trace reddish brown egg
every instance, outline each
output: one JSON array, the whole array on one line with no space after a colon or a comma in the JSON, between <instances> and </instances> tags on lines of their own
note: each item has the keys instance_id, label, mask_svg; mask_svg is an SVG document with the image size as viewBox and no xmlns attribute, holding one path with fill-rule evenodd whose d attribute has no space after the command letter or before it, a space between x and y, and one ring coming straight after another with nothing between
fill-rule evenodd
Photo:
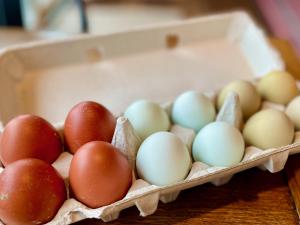
<instances>
[{"instance_id":1,"label":"reddish brown egg","mask_svg":"<svg viewBox=\"0 0 300 225\"><path fill-rule=\"evenodd\" d=\"M2 162L5 166L17 160L27 158L37 158L45 161L49 163L53 163L58 157L62 151L62 144L61 139L58 133L52 125L45 120L37 116L31 115L21 115L11 120L5 127L0 139L0 158Z\"/></svg>"},{"instance_id":2,"label":"reddish brown egg","mask_svg":"<svg viewBox=\"0 0 300 225\"><path fill-rule=\"evenodd\" d=\"M52 219L67 198L65 185L63 180L53 167L49 164L39 159L22 159L8 165L0 175L0 218L5 224L14 225L29 225L44 224Z\"/></svg>"},{"instance_id":3,"label":"reddish brown egg","mask_svg":"<svg viewBox=\"0 0 300 225\"><path fill-rule=\"evenodd\" d=\"M74 106L68 114L65 121L64 132L65 143L67 148L70 152L74 153L83 145L89 142L94 141L100 141L111 142L114 132L116 124L116 120L110 111L100 104L93 102L83 102Z\"/></svg>"},{"instance_id":4,"label":"reddish brown egg","mask_svg":"<svg viewBox=\"0 0 300 225\"><path fill-rule=\"evenodd\" d=\"M70 168L70 185L76 199L77 199L86 205L91 208L96 208L113 203L114 202L123 198L127 193L132 181L132 171L128 161L124 155L116 148L112 145L108 143L100 141L94 141L84 145L77 151L72 160Z\"/></svg>"}]
</instances>

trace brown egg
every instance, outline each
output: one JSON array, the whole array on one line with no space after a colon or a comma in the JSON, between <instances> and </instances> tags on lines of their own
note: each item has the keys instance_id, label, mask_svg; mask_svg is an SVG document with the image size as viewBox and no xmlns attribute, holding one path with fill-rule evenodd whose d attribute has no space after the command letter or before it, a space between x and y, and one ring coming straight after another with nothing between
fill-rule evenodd
<instances>
[{"instance_id":1,"label":"brown egg","mask_svg":"<svg viewBox=\"0 0 300 225\"><path fill-rule=\"evenodd\" d=\"M128 161L124 155L116 148L112 145L108 143L100 141L94 141L84 145L77 151L72 160L70 168L70 185L76 199L77 199L86 205L91 208L96 208L113 203L114 202L123 198L127 193L132 181L132 171Z\"/></svg>"},{"instance_id":2,"label":"brown egg","mask_svg":"<svg viewBox=\"0 0 300 225\"><path fill-rule=\"evenodd\" d=\"M65 185L63 180L53 167L49 164L39 159L22 159L8 165L0 175L0 218L5 224L14 225L29 225L44 224L53 218L67 197Z\"/></svg>"},{"instance_id":3,"label":"brown egg","mask_svg":"<svg viewBox=\"0 0 300 225\"><path fill-rule=\"evenodd\" d=\"M116 120L110 111L100 104L93 102L83 102L74 106L68 114L65 121L64 130L64 135L66 147L70 150L70 152L74 153L83 145L89 142L94 141L100 141L111 142L114 132L116 124Z\"/></svg>"},{"instance_id":4,"label":"brown egg","mask_svg":"<svg viewBox=\"0 0 300 225\"><path fill-rule=\"evenodd\" d=\"M0 141L0 157L2 162L5 166L17 160L27 158L37 158L45 161L49 163L53 163L58 157L62 151L62 143L60 137L58 133L52 125L45 120L37 116L31 115L21 115L11 120L6 126L1 136Z\"/></svg>"}]
</instances>

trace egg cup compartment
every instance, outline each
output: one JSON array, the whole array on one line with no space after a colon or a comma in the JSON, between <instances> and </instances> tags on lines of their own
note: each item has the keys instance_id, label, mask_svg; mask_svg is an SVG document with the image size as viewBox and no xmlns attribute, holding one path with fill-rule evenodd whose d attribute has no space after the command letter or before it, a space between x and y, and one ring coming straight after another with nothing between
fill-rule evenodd
<instances>
[{"instance_id":1,"label":"egg cup compartment","mask_svg":"<svg viewBox=\"0 0 300 225\"><path fill-rule=\"evenodd\" d=\"M113 34L78 37L69 40L53 41L16 46L2 51L0 55L0 119L5 123L18 114L29 113L39 115L50 121L62 134L63 124L54 122L63 121L70 107L83 100L94 100L108 107L116 115L120 115L129 104L138 98L144 98L156 102L169 102L163 106L170 112L172 98L189 89L208 91L207 95L214 99L215 93L210 91L219 89L230 81L240 79L251 80L272 70L284 70L284 65L279 55L268 43L263 33L254 23L248 15L241 11L162 25ZM122 199L110 205L95 209L91 209L72 198L67 199L54 219L47 224L66 225L87 218L94 218L109 221L116 219L122 210L135 205L143 217L155 213L159 201L167 203L175 200L182 190L206 183L221 185L229 181L234 174L253 167L260 167L275 173L283 168L289 154L300 153L300 132L296 132L294 144L275 149L263 150L252 147L247 148L242 162L232 167L211 167L200 162L194 162L190 172L185 180L172 185L160 187L152 185L141 179L135 179L127 195ZM127 157L131 165L135 166L135 157L140 141L127 120L120 117L117 122L112 144L119 148ZM69 152L63 152L53 164L65 180L68 188L68 172L72 156ZM170 130L177 135L191 148L195 133L191 130L174 125ZM264 103L263 107L274 107L274 104Z\"/></svg>"}]
</instances>

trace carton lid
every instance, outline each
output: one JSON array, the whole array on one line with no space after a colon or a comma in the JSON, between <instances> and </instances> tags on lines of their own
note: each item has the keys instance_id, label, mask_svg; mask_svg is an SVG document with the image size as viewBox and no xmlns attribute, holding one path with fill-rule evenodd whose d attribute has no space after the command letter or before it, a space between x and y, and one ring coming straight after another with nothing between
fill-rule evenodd
<instances>
[{"instance_id":1,"label":"carton lid","mask_svg":"<svg viewBox=\"0 0 300 225\"><path fill-rule=\"evenodd\" d=\"M172 100L181 92L192 89L202 91L215 90L236 79L251 79L259 77L272 70L280 70L285 67L279 55L269 44L262 30L258 28L247 14L242 12L229 13L170 23L158 26L130 30L130 31L104 35L90 35L70 39L18 46L6 50L0 57L1 68L0 75L0 102L0 110L4 122L18 113L33 113L44 117L52 122L63 121L69 109L79 101L92 100L102 103L118 115L134 100L144 98L158 102L164 102ZM3 78L7 73L14 79L8 80ZM6 94L11 91L15 93Z\"/></svg>"}]
</instances>

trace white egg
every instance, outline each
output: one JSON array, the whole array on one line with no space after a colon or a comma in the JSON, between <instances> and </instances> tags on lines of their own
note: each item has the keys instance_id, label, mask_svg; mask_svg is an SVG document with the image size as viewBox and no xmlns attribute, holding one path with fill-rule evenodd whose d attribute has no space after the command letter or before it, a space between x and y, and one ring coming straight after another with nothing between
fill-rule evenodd
<instances>
[{"instance_id":1,"label":"white egg","mask_svg":"<svg viewBox=\"0 0 300 225\"><path fill-rule=\"evenodd\" d=\"M298 96L292 100L288 105L286 109L286 113L292 121L294 124L297 130L300 130L300 96Z\"/></svg>"},{"instance_id":2,"label":"white egg","mask_svg":"<svg viewBox=\"0 0 300 225\"><path fill-rule=\"evenodd\" d=\"M202 128L195 138L192 151L194 160L196 161L200 161L211 166L232 166L238 163L242 160L244 153L245 146L243 138L241 132L233 126L225 122L218 121L209 124Z\"/></svg>"},{"instance_id":3,"label":"white egg","mask_svg":"<svg viewBox=\"0 0 300 225\"><path fill-rule=\"evenodd\" d=\"M157 185L159 186L170 185L185 179L189 172L191 167L191 159L190 154L185 144L176 135L169 132L158 132L151 135L143 142L138 151L136 161L136 165L138 176L151 184Z\"/></svg>"},{"instance_id":4,"label":"white egg","mask_svg":"<svg viewBox=\"0 0 300 225\"><path fill-rule=\"evenodd\" d=\"M165 110L161 108L158 104L149 101L143 100L138 100L130 105L125 111L124 116L129 120L139 137L143 140L153 133L160 131L167 131L170 126L170 120Z\"/></svg>"},{"instance_id":5,"label":"white egg","mask_svg":"<svg viewBox=\"0 0 300 225\"><path fill-rule=\"evenodd\" d=\"M260 111L255 114L249 118L244 127L243 131L243 135L247 144L255 146L261 149L267 149L279 147L284 146L289 144L293 141L294 135L294 127L292 123L288 117L285 113L274 109L266 109L261 111Z\"/></svg>"},{"instance_id":6,"label":"white egg","mask_svg":"<svg viewBox=\"0 0 300 225\"><path fill-rule=\"evenodd\" d=\"M175 101L173 105L172 112L172 119L173 123L177 124L184 127L193 129L197 132L203 127L214 120L216 115L216 111L214 105L209 98L202 94L195 91L189 91L180 95Z\"/></svg>"}]
</instances>

